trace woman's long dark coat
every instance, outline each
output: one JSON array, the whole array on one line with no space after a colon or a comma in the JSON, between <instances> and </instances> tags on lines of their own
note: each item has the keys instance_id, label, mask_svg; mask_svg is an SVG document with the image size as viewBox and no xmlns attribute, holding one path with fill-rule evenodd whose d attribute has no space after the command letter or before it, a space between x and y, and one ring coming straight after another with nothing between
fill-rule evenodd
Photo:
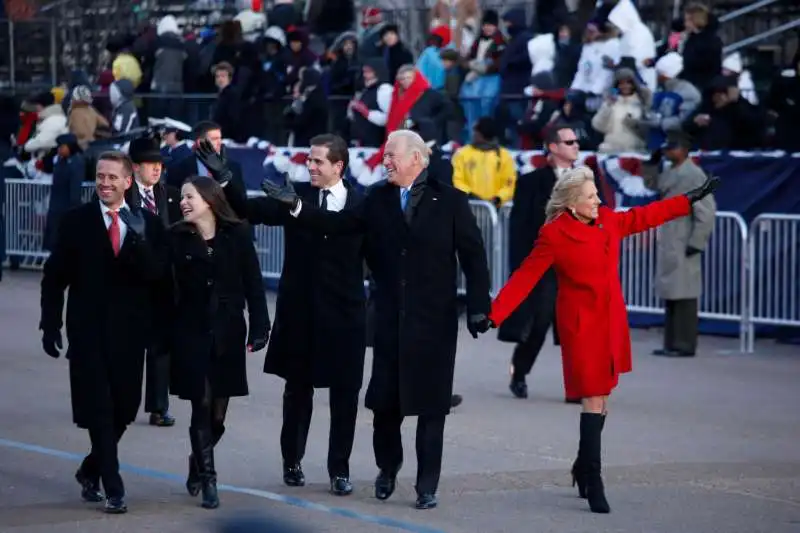
<instances>
[{"instance_id":1,"label":"woman's long dark coat","mask_svg":"<svg viewBox=\"0 0 800 533\"><path fill-rule=\"evenodd\" d=\"M428 179L425 170L417 179L409 197L409 207L403 213L400 202L400 188L388 183L377 186L369 193L360 210L328 214L304 202L297 219L301 224L331 233L364 233L366 240L366 258L375 281L376 328L374 343L372 374L366 396L366 406L374 411L399 410L403 416L446 415L450 409L458 331L457 275L459 262L467 279L467 314L486 313L489 306L489 283L488 262L480 231L465 194L436 180Z\"/></svg>"},{"instance_id":2,"label":"woman's long dark coat","mask_svg":"<svg viewBox=\"0 0 800 533\"><path fill-rule=\"evenodd\" d=\"M244 396L248 394L246 363L247 325L244 318L245 303L249 314L250 338L266 335L269 330L269 319L260 268L248 225L222 222L218 224L211 255L207 244L193 226L187 223L180 223L171 229L171 264L174 279L175 307L171 322L172 334L172 350L171 393L188 400L201 399L207 377L215 396L222 397Z\"/></svg>"},{"instance_id":3,"label":"woman's long dark coat","mask_svg":"<svg viewBox=\"0 0 800 533\"><path fill-rule=\"evenodd\" d=\"M143 212L146 222L146 240L128 230L118 256L114 255L99 202L93 201L67 212L61 219L59 235L53 251L45 264L41 287L41 315L40 329L54 331L61 329L65 290L69 289L67 302L66 325L73 420L79 427L90 428L105 424L128 424L135 420L140 405L145 351L158 327L157 291L162 287L166 270L166 241L162 223L153 215Z\"/></svg>"},{"instance_id":4,"label":"woman's long dark coat","mask_svg":"<svg viewBox=\"0 0 800 533\"><path fill-rule=\"evenodd\" d=\"M248 217L252 224L284 225L284 261L279 285L274 326L264 364L264 371L294 382L309 383L318 388L338 387L358 390L362 387L366 342L366 305L365 301L362 235L331 235L302 228L276 201L267 197L249 200ZM305 203L319 204L319 189L306 184L298 184L296 190ZM347 190L346 210L355 209L363 200L363 195L345 182Z\"/></svg>"}]
</instances>

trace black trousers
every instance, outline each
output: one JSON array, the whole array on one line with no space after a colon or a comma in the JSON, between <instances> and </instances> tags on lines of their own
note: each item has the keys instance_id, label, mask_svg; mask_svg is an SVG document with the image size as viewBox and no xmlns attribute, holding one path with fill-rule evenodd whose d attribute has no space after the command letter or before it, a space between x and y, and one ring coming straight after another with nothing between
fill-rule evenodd
<instances>
[{"instance_id":1,"label":"black trousers","mask_svg":"<svg viewBox=\"0 0 800 533\"><path fill-rule=\"evenodd\" d=\"M664 349L672 350L695 354L697 346L699 322L698 311L698 299L682 299L680 300L665 300L665 308L666 312L664 334Z\"/></svg>"},{"instance_id":2,"label":"black trousers","mask_svg":"<svg viewBox=\"0 0 800 533\"><path fill-rule=\"evenodd\" d=\"M327 466L330 477L349 477L349 460L353 446L359 398L359 389L331 387L329 392L331 425L330 426ZM304 457L313 409L314 388L311 384L292 381L286 381L283 398L283 422L280 440L284 464L289 465L299 464Z\"/></svg>"},{"instance_id":3,"label":"black trousers","mask_svg":"<svg viewBox=\"0 0 800 533\"><path fill-rule=\"evenodd\" d=\"M534 299L530 307L531 316L529 329L523 342L517 344L512 356L513 380L523 380L530 372L545 342L548 331L552 325L554 340L558 345L558 340L554 322L557 285L554 271L550 269L542 278L529 297Z\"/></svg>"},{"instance_id":4,"label":"black trousers","mask_svg":"<svg viewBox=\"0 0 800 533\"><path fill-rule=\"evenodd\" d=\"M170 360L168 354L154 353L148 350L146 361L145 409L146 413L164 413L168 411L169 401Z\"/></svg>"},{"instance_id":5,"label":"black trousers","mask_svg":"<svg viewBox=\"0 0 800 533\"><path fill-rule=\"evenodd\" d=\"M84 459L80 467L84 475L93 481L101 481L107 497L124 497L125 492L123 482L119 472L118 449L118 444L126 429L126 425L120 424L113 424L109 425L101 425L88 429L91 443L91 451Z\"/></svg>"},{"instance_id":6,"label":"black trousers","mask_svg":"<svg viewBox=\"0 0 800 533\"><path fill-rule=\"evenodd\" d=\"M440 477L443 451L443 437L445 421L445 415L427 416L418 416L416 434L416 451L418 466L415 486L418 494L429 493L436 493ZM403 453L401 433L401 426L404 418L399 409L392 411L375 411L374 419L373 446L377 465L380 470L394 476L399 472L403 461Z\"/></svg>"}]
</instances>

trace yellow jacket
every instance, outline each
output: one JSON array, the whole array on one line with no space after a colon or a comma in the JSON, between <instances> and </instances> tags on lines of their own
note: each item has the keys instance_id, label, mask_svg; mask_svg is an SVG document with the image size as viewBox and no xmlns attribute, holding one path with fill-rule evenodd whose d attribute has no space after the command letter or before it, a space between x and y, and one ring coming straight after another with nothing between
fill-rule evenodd
<instances>
[{"instance_id":1,"label":"yellow jacket","mask_svg":"<svg viewBox=\"0 0 800 533\"><path fill-rule=\"evenodd\" d=\"M517 175L516 165L510 152L504 148L492 149L480 149L471 145L467 145L458 150L452 157L453 173L453 185L460 190L483 200L490 201L498 197L503 204L511 200L513 196Z\"/></svg>"},{"instance_id":2,"label":"yellow jacket","mask_svg":"<svg viewBox=\"0 0 800 533\"><path fill-rule=\"evenodd\" d=\"M138 61L132 54L125 52L121 52L114 60L112 64L112 70L115 81L118 81L122 79L127 79L132 82L135 90L139 85L142 78L142 72Z\"/></svg>"}]
</instances>

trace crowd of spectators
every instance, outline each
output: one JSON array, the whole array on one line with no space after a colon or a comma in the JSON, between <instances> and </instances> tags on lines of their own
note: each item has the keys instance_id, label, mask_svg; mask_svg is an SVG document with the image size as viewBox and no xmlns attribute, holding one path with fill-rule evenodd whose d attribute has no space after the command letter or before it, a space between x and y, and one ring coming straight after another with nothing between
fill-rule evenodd
<instances>
[{"instance_id":1,"label":"crowd of spectators","mask_svg":"<svg viewBox=\"0 0 800 533\"><path fill-rule=\"evenodd\" d=\"M100 136L125 132L138 125L144 100L148 116L181 118L189 103L177 93L216 93L212 106L195 120L209 118L222 125L224 137L241 143L255 136L281 146L305 146L311 137L330 130L344 137L354 146L380 147L388 132L411 126L432 142L531 148L540 147L549 124L568 123L577 134L582 149L607 153L646 152L660 145L671 130L692 134L696 148L707 150L753 150L771 147L800 152L800 139L788 130L800 117L800 54L775 78L761 102L738 52L725 57L716 18L705 4L689 2L660 46L631 0L601 0L591 21L579 28L561 0L546 14L529 21L523 8L480 11L476 0L433 0L427 46L415 57L398 29L378 7L364 7L358 17L351 0L310 0L301 12L292 0L277 0L266 13L244 10L231 20L215 19L205 28L181 27L171 14L135 35L118 36L109 42L107 68L91 78L81 71L74 72L60 99L55 91L27 99L24 109L37 124L22 147L30 153L54 148L56 136L69 132L77 136L79 147ZM491 117L493 139L474 138L475 126L484 118Z\"/></svg>"}]
</instances>

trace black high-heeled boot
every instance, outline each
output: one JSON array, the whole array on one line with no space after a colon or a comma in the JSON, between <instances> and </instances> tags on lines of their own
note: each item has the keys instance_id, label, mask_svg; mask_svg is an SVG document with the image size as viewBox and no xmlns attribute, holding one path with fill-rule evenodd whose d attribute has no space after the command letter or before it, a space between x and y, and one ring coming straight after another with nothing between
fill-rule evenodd
<instances>
[{"instance_id":1,"label":"black high-heeled boot","mask_svg":"<svg viewBox=\"0 0 800 533\"><path fill-rule=\"evenodd\" d=\"M201 507L209 509L216 509L219 505L219 501L216 483L216 474L214 462L214 438L210 429L202 429L190 428L190 433L192 445L192 451L198 471L202 496L202 500Z\"/></svg>"},{"instance_id":2,"label":"black high-heeled boot","mask_svg":"<svg viewBox=\"0 0 800 533\"><path fill-rule=\"evenodd\" d=\"M201 487L201 482L197 465L193 454L190 454L188 461L189 464L188 469L188 474L185 486L190 496L195 497L200 493Z\"/></svg>"},{"instance_id":3,"label":"black high-heeled boot","mask_svg":"<svg viewBox=\"0 0 800 533\"><path fill-rule=\"evenodd\" d=\"M580 441L579 443L578 454L571 468L572 484L573 488L577 485L580 498L586 499L586 469L584 465L584 462L580 453L581 448ZM601 431L602 432L606 419L606 415L602 414Z\"/></svg>"},{"instance_id":4,"label":"black high-heeled boot","mask_svg":"<svg viewBox=\"0 0 800 533\"><path fill-rule=\"evenodd\" d=\"M580 445L579 454L585 472L586 488L586 496L592 512L605 514L610 512L610 507L605 496L603 480L601 474L601 436L604 420L604 415L596 413L581 413L580 430Z\"/></svg>"}]
</instances>

